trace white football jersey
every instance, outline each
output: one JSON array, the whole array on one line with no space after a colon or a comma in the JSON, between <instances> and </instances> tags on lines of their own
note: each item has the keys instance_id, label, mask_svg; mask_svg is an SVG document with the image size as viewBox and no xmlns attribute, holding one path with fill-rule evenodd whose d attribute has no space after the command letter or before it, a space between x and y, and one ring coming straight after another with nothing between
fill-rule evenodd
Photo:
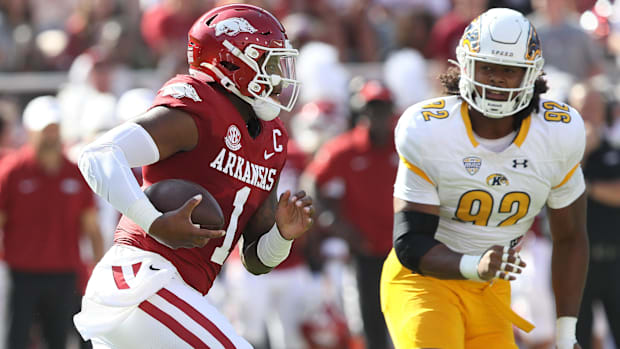
<instances>
[{"instance_id":1,"label":"white football jersey","mask_svg":"<svg viewBox=\"0 0 620 349\"><path fill-rule=\"evenodd\" d=\"M401 159L394 188L394 196L407 201L440 206L440 219L435 238L456 252L468 254L481 254L492 245L508 246L528 230L536 216L545 204L554 209L568 206L584 192L585 184L580 166L585 146L585 132L583 120L577 111L566 104L550 100L541 100L539 112L526 118L512 143L501 152L495 152L486 148L477 141L472 128L466 103L456 96L450 96L425 101L408 108L400 118L395 133L396 147Z\"/></svg>"}]
</instances>

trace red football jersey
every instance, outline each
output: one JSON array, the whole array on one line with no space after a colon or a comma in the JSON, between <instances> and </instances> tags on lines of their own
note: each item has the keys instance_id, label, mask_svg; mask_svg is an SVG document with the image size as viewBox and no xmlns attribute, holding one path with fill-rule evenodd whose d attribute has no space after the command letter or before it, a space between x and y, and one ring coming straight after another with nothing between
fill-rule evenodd
<instances>
[{"instance_id":1,"label":"red football jersey","mask_svg":"<svg viewBox=\"0 0 620 349\"><path fill-rule=\"evenodd\" d=\"M217 199L226 219L226 234L223 238L213 239L203 248L181 249L173 250L159 243L128 218L122 217L115 235L115 241L158 253L172 262L187 283L204 294L208 291L227 257L238 241L245 226L256 210L275 187L286 159L288 135L279 117L269 122L261 121L261 132L255 139L250 136L244 120L225 95L217 91L208 83L188 75L177 75L159 90L153 106L165 106L184 110L194 118L199 134L198 144L193 150L179 153L143 168L144 187L165 179L177 178L192 181L203 186Z\"/></svg>"}]
</instances>

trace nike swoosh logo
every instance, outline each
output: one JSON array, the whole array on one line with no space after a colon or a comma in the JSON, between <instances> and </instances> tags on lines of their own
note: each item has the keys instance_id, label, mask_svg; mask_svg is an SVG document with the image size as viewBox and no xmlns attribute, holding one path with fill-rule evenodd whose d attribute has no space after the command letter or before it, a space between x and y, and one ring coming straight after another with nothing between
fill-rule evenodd
<instances>
[{"instance_id":1,"label":"nike swoosh logo","mask_svg":"<svg viewBox=\"0 0 620 349\"><path fill-rule=\"evenodd\" d=\"M266 149L264 152L264 159L267 160L271 158L271 157L275 155L275 152L269 153L267 153Z\"/></svg>"},{"instance_id":2,"label":"nike swoosh logo","mask_svg":"<svg viewBox=\"0 0 620 349\"><path fill-rule=\"evenodd\" d=\"M150 265L149 268L150 270L157 271L161 270L161 269L153 267L153 265Z\"/></svg>"}]
</instances>

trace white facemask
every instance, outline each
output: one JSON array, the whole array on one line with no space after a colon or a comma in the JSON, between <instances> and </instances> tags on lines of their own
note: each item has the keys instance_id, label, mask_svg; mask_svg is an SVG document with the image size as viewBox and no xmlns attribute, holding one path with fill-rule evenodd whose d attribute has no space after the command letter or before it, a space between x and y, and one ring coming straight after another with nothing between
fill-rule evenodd
<instances>
[{"instance_id":1,"label":"white facemask","mask_svg":"<svg viewBox=\"0 0 620 349\"><path fill-rule=\"evenodd\" d=\"M252 102L252 107L257 116L261 119L265 121L270 121L276 118L279 114L281 109L276 105L267 102L257 98Z\"/></svg>"}]
</instances>

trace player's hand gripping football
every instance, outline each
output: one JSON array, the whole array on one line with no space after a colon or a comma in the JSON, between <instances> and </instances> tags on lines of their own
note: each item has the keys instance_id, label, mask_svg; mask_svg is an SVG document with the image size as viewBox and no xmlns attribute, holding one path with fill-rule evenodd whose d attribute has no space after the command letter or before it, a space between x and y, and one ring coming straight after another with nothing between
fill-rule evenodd
<instances>
[{"instance_id":1,"label":"player's hand gripping football","mask_svg":"<svg viewBox=\"0 0 620 349\"><path fill-rule=\"evenodd\" d=\"M202 200L202 196L198 195L189 199L178 209L172 211L166 212L153 221L149 230L149 234L159 242L173 249L184 248L203 247L213 238L218 238L224 236L226 232L223 230L211 230L200 228L192 223L191 218L192 212L195 208Z\"/></svg>"},{"instance_id":2,"label":"player's hand gripping football","mask_svg":"<svg viewBox=\"0 0 620 349\"><path fill-rule=\"evenodd\" d=\"M306 195L305 191L299 191L291 197L291 192L287 190L280 197L276 209L276 222L281 235L288 240L293 240L303 235L311 226L313 222L313 218L314 210L312 198Z\"/></svg>"},{"instance_id":3,"label":"player's hand gripping football","mask_svg":"<svg viewBox=\"0 0 620 349\"><path fill-rule=\"evenodd\" d=\"M478 264L478 273L481 279L488 280L495 278L503 279L511 281L516 280L516 276L513 274L518 274L522 273L522 269L526 267L526 263L522 261L517 251L514 249L504 246L494 245L483 254Z\"/></svg>"}]
</instances>

